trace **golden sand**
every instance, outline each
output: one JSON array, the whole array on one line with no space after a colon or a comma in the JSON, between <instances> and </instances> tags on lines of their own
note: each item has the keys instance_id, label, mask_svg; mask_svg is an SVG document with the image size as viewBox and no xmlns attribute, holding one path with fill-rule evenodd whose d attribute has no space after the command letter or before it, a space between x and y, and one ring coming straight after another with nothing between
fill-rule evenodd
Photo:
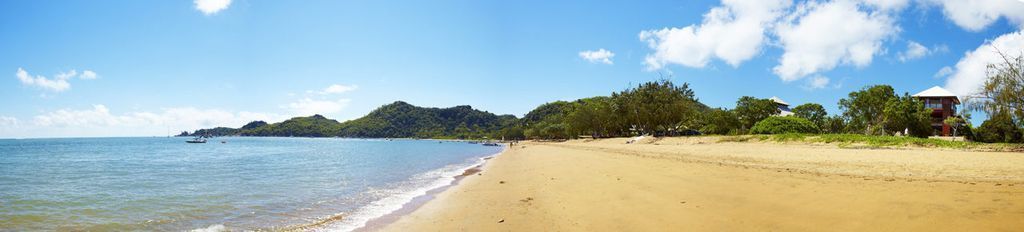
<instances>
[{"instance_id":1,"label":"golden sand","mask_svg":"<svg viewBox=\"0 0 1024 232\"><path fill-rule=\"evenodd\" d=\"M521 143L488 162L481 173L470 177L383 229L389 231L793 231L1024 231L1024 154L923 149L844 149L829 145L757 143L717 143L714 138L674 138L625 145L626 139L584 140L556 143Z\"/></svg>"}]
</instances>

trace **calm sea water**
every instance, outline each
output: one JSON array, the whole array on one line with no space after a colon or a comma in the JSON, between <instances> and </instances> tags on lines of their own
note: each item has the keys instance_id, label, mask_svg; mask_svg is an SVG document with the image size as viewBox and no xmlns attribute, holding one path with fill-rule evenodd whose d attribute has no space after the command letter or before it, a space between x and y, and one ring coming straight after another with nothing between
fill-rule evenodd
<instances>
[{"instance_id":1,"label":"calm sea water","mask_svg":"<svg viewBox=\"0 0 1024 232\"><path fill-rule=\"evenodd\" d=\"M404 140L391 141L318 138L254 138L233 137L212 139L208 144L186 144L183 138L107 138L0 140L0 231L53 230L79 230L102 231L224 229L235 230L277 229L328 222L325 228L332 230L349 230L359 227L367 221L398 209L405 203L429 190L447 185L465 169L483 162L482 158L500 152L501 147L487 147L468 143Z\"/></svg>"}]
</instances>

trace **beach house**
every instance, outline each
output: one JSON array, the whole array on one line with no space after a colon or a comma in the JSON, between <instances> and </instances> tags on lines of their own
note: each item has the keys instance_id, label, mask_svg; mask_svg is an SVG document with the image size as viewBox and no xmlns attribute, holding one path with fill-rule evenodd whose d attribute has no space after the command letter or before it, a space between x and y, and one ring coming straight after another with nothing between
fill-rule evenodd
<instances>
[{"instance_id":1,"label":"beach house","mask_svg":"<svg viewBox=\"0 0 1024 232\"><path fill-rule=\"evenodd\" d=\"M790 104L775 96L774 96L769 99L776 103L776 105L780 112L777 116L789 116L795 114L790 110L789 106Z\"/></svg>"},{"instance_id":2,"label":"beach house","mask_svg":"<svg viewBox=\"0 0 1024 232\"><path fill-rule=\"evenodd\" d=\"M937 86L936 86L913 95L912 96L923 102L926 107L932 109L931 118L931 125L936 131L935 135L948 136L951 134L951 126L943 122L947 118L956 116L957 107L960 103L958 96L947 90Z\"/></svg>"}]
</instances>

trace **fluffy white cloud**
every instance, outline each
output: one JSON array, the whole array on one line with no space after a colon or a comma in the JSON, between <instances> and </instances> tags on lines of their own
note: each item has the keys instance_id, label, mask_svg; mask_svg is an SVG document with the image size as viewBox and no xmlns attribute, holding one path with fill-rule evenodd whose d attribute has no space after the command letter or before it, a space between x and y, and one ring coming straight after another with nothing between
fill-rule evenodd
<instances>
[{"instance_id":1,"label":"fluffy white cloud","mask_svg":"<svg viewBox=\"0 0 1024 232\"><path fill-rule=\"evenodd\" d=\"M347 92L355 90L359 87L355 85L345 85L335 84L327 87L323 90L318 93L323 94L338 94Z\"/></svg>"},{"instance_id":2,"label":"fluffy white cloud","mask_svg":"<svg viewBox=\"0 0 1024 232\"><path fill-rule=\"evenodd\" d=\"M17 118L5 116L0 116L0 128L5 128L18 126L19 122Z\"/></svg>"},{"instance_id":3,"label":"fluffy white cloud","mask_svg":"<svg viewBox=\"0 0 1024 232\"><path fill-rule=\"evenodd\" d=\"M44 76L38 76L32 77L28 72L21 68L17 69L16 76L22 84L30 86L35 86L47 90L55 92L61 92L66 90L70 88L70 84L67 80L67 78L62 78L62 74L58 75L58 78L50 79Z\"/></svg>"},{"instance_id":4,"label":"fluffy white cloud","mask_svg":"<svg viewBox=\"0 0 1024 232\"><path fill-rule=\"evenodd\" d=\"M290 103L281 107L291 111L298 115L307 116L315 114L327 115L339 112L343 109L348 106L351 100L349 99L327 100L316 100L309 98L305 98L296 102Z\"/></svg>"},{"instance_id":5,"label":"fluffy white cloud","mask_svg":"<svg viewBox=\"0 0 1024 232\"><path fill-rule=\"evenodd\" d=\"M894 36L899 30L891 16L883 12L863 12L857 2L839 0L825 3L809 2L800 5L774 29L784 51L779 64L772 70L785 81L797 80L815 73L830 70L841 64L863 67L871 63L874 56L882 51L883 40Z\"/></svg>"},{"instance_id":6,"label":"fluffy white cloud","mask_svg":"<svg viewBox=\"0 0 1024 232\"><path fill-rule=\"evenodd\" d=\"M62 109L35 116L32 125L44 127L135 127L156 126L163 132L162 126L173 126L188 129L194 129L207 127L240 125L255 120L276 120L282 117L275 115L247 112L240 112L236 113L215 109L202 110L190 107L174 108L167 108L158 113L148 112L132 112L118 115L112 113L104 104L93 105L91 109L80 110L70 109Z\"/></svg>"},{"instance_id":7,"label":"fluffy white cloud","mask_svg":"<svg viewBox=\"0 0 1024 232\"><path fill-rule=\"evenodd\" d=\"M56 75L55 76L56 79L63 80L67 80L75 77L79 75L78 74L76 70L71 70L67 72L61 72Z\"/></svg>"},{"instance_id":8,"label":"fluffy white cloud","mask_svg":"<svg viewBox=\"0 0 1024 232\"><path fill-rule=\"evenodd\" d=\"M104 136L143 136L164 135L169 132L175 134L183 130L191 131L196 129L223 126L238 127L251 121L260 120L274 122L282 120L287 117L282 115L248 112L233 112L217 109L199 109L191 107L167 108L154 112L148 111L128 112L120 114L114 113L104 105L98 104L86 109L61 109L40 114L28 121L22 122L12 117L0 117L0 137L54 137L83 136L87 137Z\"/></svg>"},{"instance_id":9,"label":"fluffy white cloud","mask_svg":"<svg viewBox=\"0 0 1024 232\"><path fill-rule=\"evenodd\" d=\"M77 77L81 79L89 80L97 78L97 74L89 69L80 74L75 70L71 70L67 72L61 72L55 75L53 79L48 78L44 76L32 76L27 71L22 68L18 68L15 75L20 82L24 85L37 87L54 92L61 92L70 89L71 87L69 80Z\"/></svg>"},{"instance_id":10,"label":"fluffy white cloud","mask_svg":"<svg viewBox=\"0 0 1024 232\"><path fill-rule=\"evenodd\" d=\"M1006 55L1013 57L1024 55L1024 30L1002 35L993 40L987 42L973 51L968 52L959 60L955 66L955 71L949 77L946 82L945 88L961 96L966 96L975 94L983 84L987 76L987 66L990 64L997 64L1003 61L998 52L1002 52Z\"/></svg>"},{"instance_id":11,"label":"fluffy white cloud","mask_svg":"<svg viewBox=\"0 0 1024 232\"><path fill-rule=\"evenodd\" d=\"M948 47L944 46L936 46L932 48L929 48L921 44L914 41L909 41L906 50L902 51L897 54L897 59L902 62L905 62L917 59L939 52L944 52L948 50Z\"/></svg>"},{"instance_id":12,"label":"fluffy white cloud","mask_svg":"<svg viewBox=\"0 0 1024 232\"><path fill-rule=\"evenodd\" d=\"M876 8L880 10L887 11L898 11L903 9L910 4L910 0L860 0L865 4Z\"/></svg>"},{"instance_id":13,"label":"fluffy white cloud","mask_svg":"<svg viewBox=\"0 0 1024 232\"><path fill-rule=\"evenodd\" d=\"M231 0L194 0L194 4L196 9L202 12L207 15L215 14L216 13L227 8L231 4Z\"/></svg>"},{"instance_id":14,"label":"fluffy white cloud","mask_svg":"<svg viewBox=\"0 0 1024 232\"><path fill-rule=\"evenodd\" d=\"M704 67L713 58L720 59L735 67L759 53L766 39L765 31L783 14L783 11L793 3L789 0L760 0L756 1L736 0L722 0L722 6L713 8L703 16L704 20L701 25L692 25L681 28L665 28L658 30L649 30L640 32L639 39L646 42L654 52L645 58L645 63L648 69L652 70L659 69L668 64L677 64L692 67Z\"/></svg>"},{"instance_id":15,"label":"fluffy white cloud","mask_svg":"<svg viewBox=\"0 0 1024 232\"><path fill-rule=\"evenodd\" d=\"M948 66L945 66L943 67L932 76L936 78L944 77L948 76L954 73L954 69Z\"/></svg>"},{"instance_id":16,"label":"fluffy white cloud","mask_svg":"<svg viewBox=\"0 0 1024 232\"><path fill-rule=\"evenodd\" d=\"M598 63L598 62L606 64L613 64L612 58L616 55L615 54L602 48L601 49L590 51L582 51L578 53L579 57L589 62L594 63Z\"/></svg>"},{"instance_id":17,"label":"fluffy white cloud","mask_svg":"<svg viewBox=\"0 0 1024 232\"><path fill-rule=\"evenodd\" d=\"M811 89L822 89L826 87L827 87L830 82L830 79L824 76L816 76L809 79L806 88Z\"/></svg>"},{"instance_id":18,"label":"fluffy white cloud","mask_svg":"<svg viewBox=\"0 0 1024 232\"><path fill-rule=\"evenodd\" d=\"M98 78L98 75L94 72L90 70L86 70L82 72L82 73L79 77L79 78L87 80L90 80Z\"/></svg>"},{"instance_id":19,"label":"fluffy white cloud","mask_svg":"<svg viewBox=\"0 0 1024 232\"><path fill-rule=\"evenodd\" d=\"M930 0L931 3L941 5L944 15L960 27L970 31L980 31L1000 18L1004 17L1012 23L1020 26L1024 26L1024 1L1015 0Z\"/></svg>"}]
</instances>

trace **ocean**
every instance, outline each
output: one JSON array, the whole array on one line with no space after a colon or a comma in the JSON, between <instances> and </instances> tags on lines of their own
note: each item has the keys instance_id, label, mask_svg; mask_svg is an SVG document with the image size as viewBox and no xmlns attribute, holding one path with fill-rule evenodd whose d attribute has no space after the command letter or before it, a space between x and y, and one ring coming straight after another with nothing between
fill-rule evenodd
<instances>
[{"instance_id":1,"label":"ocean","mask_svg":"<svg viewBox=\"0 0 1024 232\"><path fill-rule=\"evenodd\" d=\"M215 138L204 144L188 144L180 138L89 138L0 140L0 231L71 230L104 231L188 231L308 229L346 231L361 227L368 221L398 210L406 203L430 190L450 185L465 169L482 164L485 158L499 153L502 148L453 141L316 138L273 138L231 137Z\"/></svg>"}]
</instances>

